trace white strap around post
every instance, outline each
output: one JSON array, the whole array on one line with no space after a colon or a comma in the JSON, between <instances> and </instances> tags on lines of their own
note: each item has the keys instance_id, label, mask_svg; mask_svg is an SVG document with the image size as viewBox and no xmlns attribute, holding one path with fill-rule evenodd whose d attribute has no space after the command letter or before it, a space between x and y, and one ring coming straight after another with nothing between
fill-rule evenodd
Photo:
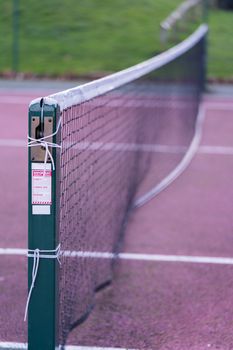
<instances>
[{"instance_id":1,"label":"white strap around post","mask_svg":"<svg viewBox=\"0 0 233 350\"><path fill-rule=\"evenodd\" d=\"M31 297L32 292L35 285L39 267L39 263L41 258L46 259L57 259L60 265L61 264L60 260L61 252L60 247L60 243L55 250L41 250L37 248L38 249L32 250L28 249L28 255L26 255L30 258L33 258L32 278L32 281L28 295L28 296L25 309L24 321L26 321L28 312L29 305Z\"/></svg>"}]
</instances>

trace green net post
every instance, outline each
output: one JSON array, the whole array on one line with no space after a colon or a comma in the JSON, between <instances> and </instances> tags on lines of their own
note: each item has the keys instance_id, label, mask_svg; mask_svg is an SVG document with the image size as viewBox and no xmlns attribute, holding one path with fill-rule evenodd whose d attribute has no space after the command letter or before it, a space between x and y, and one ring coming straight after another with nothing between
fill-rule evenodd
<instances>
[{"instance_id":1,"label":"green net post","mask_svg":"<svg viewBox=\"0 0 233 350\"><path fill-rule=\"evenodd\" d=\"M56 185L59 180L59 168L58 164L59 156L59 148L55 147L59 144L59 108L55 101L51 100L46 103L41 99L36 101L30 105L29 112L29 143L28 182L29 186L28 191L29 195L28 200L28 219L28 287L29 293L31 288L33 280L33 269L38 261L35 256L38 248L39 250L39 262L35 280L28 306L28 350L55 350L58 346L58 286L59 260L56 249L59 241L58 232L58 213L59 211L57 197L59 190ZM50 153L46 153L46 145L42 143L45 136L45 142L50 142L48 149ZM46 154L49 155L45 164ZM53 171L53 160L55 169Z\"/></svg>"}]
</instances>

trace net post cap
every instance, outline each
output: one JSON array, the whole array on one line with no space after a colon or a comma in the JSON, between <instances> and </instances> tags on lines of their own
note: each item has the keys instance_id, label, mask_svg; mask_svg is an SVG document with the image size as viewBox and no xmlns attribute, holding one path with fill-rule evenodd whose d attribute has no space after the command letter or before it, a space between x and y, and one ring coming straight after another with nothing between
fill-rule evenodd
<instances>
[{"instance_id":1,"label":"net post cap","mask_svg":"<svg viewBox=\"0 0 233 350\"><path fill-rule=\"evenodd\" d=\"M55 99L48 97L40 97L35 99L30 102L29 107L30 108L35 105L41 104L41 103L43 99L43 104L48 106L52 106L56 108L58 105L57 101Z\"/></svg>"}]
</instances>

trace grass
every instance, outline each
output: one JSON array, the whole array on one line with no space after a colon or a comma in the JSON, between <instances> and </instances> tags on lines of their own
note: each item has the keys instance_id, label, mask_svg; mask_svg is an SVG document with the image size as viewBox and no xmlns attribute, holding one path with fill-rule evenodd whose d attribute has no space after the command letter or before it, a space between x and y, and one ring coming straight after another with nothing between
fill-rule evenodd
<instances>
[{"instance_id":1,"label":"grass","mask_svg":"<svg viewBox=\"0 0 233 350\"><path fill-rule=\"evenodd\" d=\"M80 76L107 73L125 68L148 58L163 50L159 38L159 23L173 11L183 0L86 0L82 1L72 0L18 0L20 5L19 17L20 21L19 40L19 72L30 73L41 75L71 75ZM232 26L232 13L221 11L210 11L210 25L209 76L220 78L228 78L232 73L231 67L232 53L231 47L233 43ZM12 20L13 0L0 0L0 48L2 53L0 57L0 73L6 73L12 71Z\"/></svg>"},{"instance_id":2,"label":"grass","mask_svg":"<svg viewBox=\"0 0 233 350\"><path fill-rule=\"evenodd\" d=\"M211 10L209 16L209 21L210 31L209 35L208 70L208 74L210 78L216 78L220 79L233 80L233 11Z\"/></svg>"},{"instance_id":3,"label":"grass","mask_svg":"<svg viewBox=\"0 0 233 350\"><path fill-rule=\"evenodd\" d=\"M131 65L150 57L162 49L159 40L159 24L182 0L101 0L87 0L83 1L71 0L29 0L20 0L20 59L19 70L25 72L33 72L39 74L83 74L115 71ZM0 72L11 70L12 64L11 50L12 42L12 0L0 0L0 46L5 55L0 57Z\"/></svg>"}]
</instances>

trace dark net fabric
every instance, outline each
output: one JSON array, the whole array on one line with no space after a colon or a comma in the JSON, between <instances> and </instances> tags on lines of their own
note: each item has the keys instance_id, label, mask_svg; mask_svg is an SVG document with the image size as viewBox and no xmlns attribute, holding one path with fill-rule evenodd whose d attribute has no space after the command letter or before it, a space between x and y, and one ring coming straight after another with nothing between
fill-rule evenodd
<instances>
[{"instance_id":1,"label":"dark net fabric","mask_svg":"<svg viewBox=\"0 0 233 350\"><path fill-rule=\"evenodd\" d=\"M94 303L94 293L112 279L114 256L108 253L117 253L121 248L127 220L135 199L155 185L179 163L191 141L194 134L200 96L203 85L204 38L189 51L165 66L133 82L87 101L66 109L62 113L61 141L62 145L61 157L60 208L60 240L63 253L60 274L59 292L60 304L60 343L65 344L69 333L73 327L83 321L90 312Z\"/></svg>"}]
</instances>

